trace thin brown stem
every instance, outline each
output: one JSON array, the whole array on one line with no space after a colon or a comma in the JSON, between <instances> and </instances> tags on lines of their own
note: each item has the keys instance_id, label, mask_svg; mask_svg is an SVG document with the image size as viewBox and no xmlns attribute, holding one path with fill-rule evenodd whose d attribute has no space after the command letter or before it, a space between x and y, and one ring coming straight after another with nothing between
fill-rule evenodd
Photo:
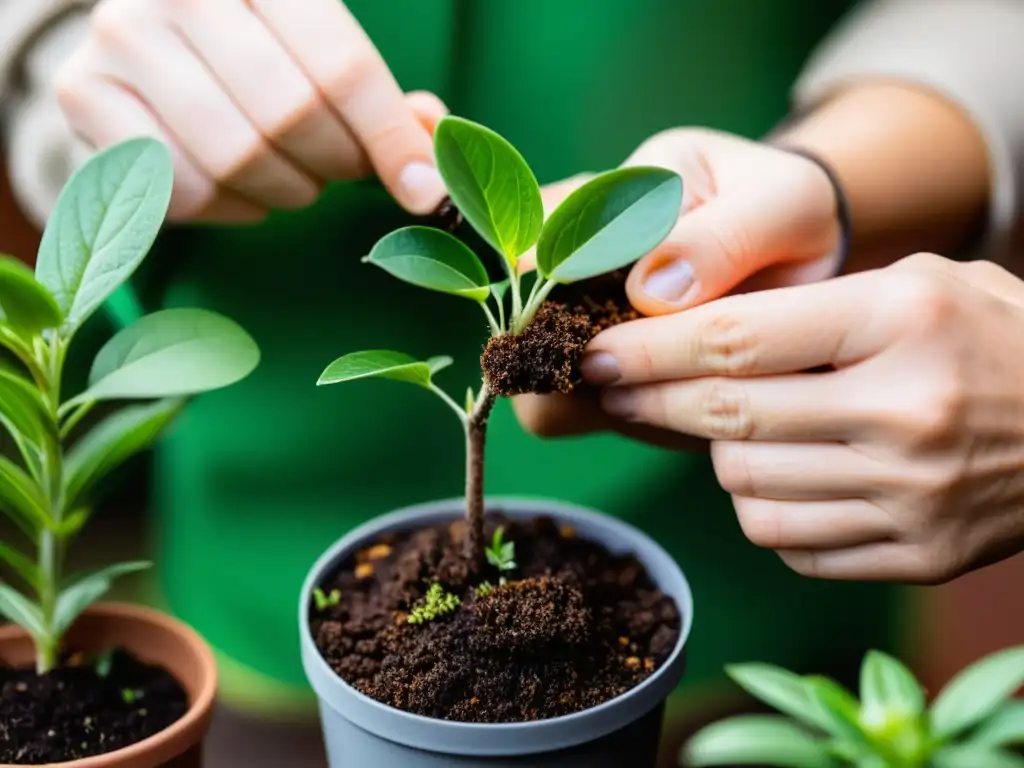
<instances>
[{"instance_id":1,"label":"thin brown stem","mask_svg":"<svg viewBox=\"0 0 1024 768\"><path fill-rule=\"evenodd\" d=\"M475 566L482 566L484 558L484 524L485 504L484 497L486 437L489 418L496 401L496 396L485 383L478 394L477 401L467 423L466 433L467 439L466 462L466 513L468 532L466 543L466 557Z\"/></svg>"}]
</instances>

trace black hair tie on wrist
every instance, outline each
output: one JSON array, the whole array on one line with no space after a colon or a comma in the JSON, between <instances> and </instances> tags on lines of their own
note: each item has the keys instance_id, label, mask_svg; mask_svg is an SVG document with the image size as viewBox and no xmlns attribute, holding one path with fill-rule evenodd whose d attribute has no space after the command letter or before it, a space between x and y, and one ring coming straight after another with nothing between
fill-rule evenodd
<instances>
[{"instance_id":1,"label":"black hair tie on wrist","mask_svg":"<svg viewBox=\"0 0 1024 768\"><path fill-rule=\"evenodd\" d=\"M833 277L843 274L850 252L852 232L852 222L848 200L843 187L836 174L829 164L815 154L799 148L775 145L780 149L801 156L817 165L826 175L833 189L835 200L837 221L839 228L838 259Z\"/></svg>"}]
</instances>

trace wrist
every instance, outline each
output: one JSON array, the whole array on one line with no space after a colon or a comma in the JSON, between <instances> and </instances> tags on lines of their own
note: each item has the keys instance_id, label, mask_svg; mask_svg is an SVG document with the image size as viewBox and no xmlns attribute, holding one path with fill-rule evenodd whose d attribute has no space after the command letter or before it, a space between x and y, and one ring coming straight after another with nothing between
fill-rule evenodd
<instances>
[{"instance_id":1,"label":"wrist","mask_svg":"<svg viewBox=\"0 0 1024 768\"><path fill-rule=\"evenodd\" d=\"M878 82L855 85L837 92L808 114L787 124L772 137L772 142L787 148L802 150L823 162L832 172L848 201L853 233L852 249L861 268L883 265L914 251L927 250L949 253L968 241L984 218L989 189L987 151L980 132L963 112L939 95L917 86Z\"/></svg>"}]
</instances>

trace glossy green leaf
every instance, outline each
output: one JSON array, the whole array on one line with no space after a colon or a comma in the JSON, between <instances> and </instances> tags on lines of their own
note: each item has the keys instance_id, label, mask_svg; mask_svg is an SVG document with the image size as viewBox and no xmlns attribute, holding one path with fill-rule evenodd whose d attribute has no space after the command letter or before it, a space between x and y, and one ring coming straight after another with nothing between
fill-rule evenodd
<instances>
[{"instance_id":1,"label":"glossy green leaf","mask_svg":"<svg viewBox=\"0 0 1024 768\"><path fill-rule=\"evenodd\" d=\"M7 563L26 583L34 589L38 589L39 581L39 569L35 562L14 548L0 541L0 559Z\"/></svg>"},{"instance_id":2,"label":"glossy green leaf","mask_svg":"<svg viewBox=\"0 0 1024 768\"><path fill-rule=\"evenodd\" d=\"M830 720L822 714L819 706L809 692L803 678L785 669L771 665L758 663L751 663L727 666L726 673L743 689L782 712L818 728L827 729Z\"/></svg>"},{"instance_id":3,"label":"glossy green leaf","mask_svg":"<svg viewBox=\"0 0 1024 768\"><path fill-rule=\"evenodd\" d=\"M145 404L128 406L104 419L78 441L67 454L65 464L67 504L71 507L78 505L97 483L132 456L152 445L185 404L181 399L171 399Z\"/></svg>"},{"instance_id":4,"label":"glossy green leaf","mask_svg":"<svg viewBox=\"0 0 1024 768\"><path fill-rule=\"evenodd\" d=\"M491 284L490 291L496 302L500 303L502 302L510 287L511 283L511 279L504 279L506 280Z\"/></svg>"},{"instance_id":5,"label":"glossy green leaf","mask_svg":"<svg viewBox=\"0 0 1024 768\"><path fill-rule=\"evenodd\" d=\"M54 609L54 631L58 636L67 630L81 613L90 605L108 592L116 578L150 568L152 563L139 561L116 564L86 576L72 584L59 595Z\"/></svg>"},{"instance_id":6,"label":"glossy green leaf","mask_svg":"<svg viewBox=\"0 0 1024 768\"><path fill-rule=\"evenodd\" d=\"M970 744L993 747L998 746L1024 744L1024 701L1018 700L1011 700L1003 705L993 714L986 719L970 737Z\"/></svg>"},{"instance_id":7,"label":"glossy green leaf","mask_svg":"<svg viewBox=\"0 0 1024 768\"><path fill-rule=\"evenodd\" d=\"M836 682L828 678L817 676L809 676L804 678L809 694L817 704L825 719L825 729L835 736L853 744L869 743L869 738L862 729L859 719L859 703L853 695Z\"/></svg>"},{"instance_id":8,"label":"glossy green leaf","mask_svg":"<svg viewBox=\"0 0 1024 768\"><path fill-rule=\"evenodd\" d=\"M837 764L829 754L824 744L790 721L777 717L753 715L732 718L708 726L696 734L684 748L681 758L685 766L730 766L743 765L776 766L780 768L834 768Z\"/></svg>"},{"instance_id":9,"label":"glossy green leaf","mask_svg":"<svg viewBox=\"0 0 1024 768\"><path fill-rule=\"evenodd\" d=\"M98 400L171 397L189 395L229 386L246 377L258 365L260 353L255 341L234 321L207 310L182 308L164 310L145 316L118 333L104 345L96 357L90 373L88 390L69 402L76 403Z\"/></svg>"},{"instance_id":10,"label":"glossy green leaf","mask_svg":"<svg viewBox=\"0 0 1024 768\"><path fill-rule=\"evenodd\" d=\"M90 518L92 513L92 507L79 507L64 517L61 521L54 529L56 534L60 537L66 539L73 536L79 532Z\"/></svg>"},{"instance_id":11,"label":"glossy green leaf","mask_svg":"<svg viewBox=\"0 0 1024 768\"><path fill-rule=\"evenodd\" d=\"M415 384L424 387L430 387L432 374L452 363L449 357L434 357L424 361L419 361L408 355L398 352L383 350L372 350L350 353L332 362L321 375L317 382L317 386L339 383L368 378L383 378Z\"/></svg>"},{"instance_id":12,"label":"glossy green leaf","mask_svg":"<svg viewBox=\"0 0 1024 768\"><path fill-rule=\"evenodd\" d=\"M435 356L427 359L426 362L430 369L431 375L434 375L452 365L454 361L450 356Z\"/></svg>"},{"instance_id":13,"label":"glossy green leaf","mask_svg":"<svg viewBox=\"0 0 1024 768\"><path fill-rule=\"evenodd\" d=\"M0 456L0 508L28 535L34 539L37 532L50 526L50 517L46 504L33 480L18 466L5 457Z\"/></svg>"},{"instance_id":14,"label":"glossy green leaf","mask_svg":"<svg viewBox=\"0 0 1024 768\"><path fill-rule=\"evenodd\" d=\"M629 264L650 252L664 240L678 220L682 203L682 181L678 174L661 168L629 167L599 175L570 194L551 215L543 228L537 247L537 268L540 274L558 283L569 283L609 272Z\"/></svg>"},{"instance_id":15,"label":"glossy green leaf","mask_svg":"<svg viewBox=\"0 0 1024 768\"><path fill-rule=\"evenodd\" d=\"M938 695L931 710L931 718L934 735L940 739L947 739L977 724L995 712L1024 682L1024 646L1015 646L990 655L969 666L957 675Z\"/></svg>"},{"instance_id":16,"label":"glossy green leaf","mask_svg":"<svg viewBox=\"0 0 1024 768\"><path fill-rule=\"evenodd\" d=\"M440 120L435 132L435 151L438 169L457 208L481 236L502 255L513 272L520 256L535 244L541 231L544 214L539 185L531 169L519 153L508 141L489 129L461 118L449 116Z\"/></svg>"},{"instance_id":17,"label":"glossy green leaf","mask_svg":"<svg viewBox=\"0 0 1024 768\"><path fill-rule=\"evenodd\" d=\"M475 253L454 236L442 230L419 226L398 229L382 238L362 261L378 266L399 279L420 287L464 297L478 302L486 300L490 293L490 280L485 268Z\"/></svg>"},{"instance_id":18,"label":"glossy green leaf","mask_svg":"<svg viewBox=\"0 0 1024 768\"><path fill-rule=\"evenodd\" d=\"M163 224L173 188L173 163L169 152L163 144L151 138L136 138L120 143L96 154L74 173L60 195L44 232L37 259L36 278L51 292L64 316L63 333L68 337L121 284L129 278L149 251Z\"/></svg>"},{"instance_id":19,"label":"glossy green leaf","mask_svg":"<svg viewBox=\"0 0 1024 768\"><path fill-rule=\"evenodd\" d=\"M16 439L22 439L32 446L41 446L45 437L52 431L46 426L51 423L44 416L38 403L38 398L30 394L17 382L0 374L0 421Z\"/></svg>"},{"instance_id":20,"label":"glossy green leaf","mask_svg":"<svg viewBox=\"0 0 1024 768\"><path fill-rule=\"evenodd\" d=\"M36 638L46 635L46 629L42 614L38 606L7 584L0 583L0 615L20 626Z\"/></svg>"},{"instance_id":21,"label":"glossy green leaf","mask_svg":"<svg viewBox=\"0 0 1024 768\"><path fill-rule=\"evenodd\" d=\"M0 308L3 314L3 319L17 331L27 336L33 336L45 329L56 328L63 322L63 315L55 300L46 287L37 281L31 269L15 258L5 255L0 255Z\"/></svg>"},{"instance_id":22,"label":"glossy green leaf","mask_svg":"<svg viewBox=\"0 0 1024 768\"><path fill-rule=\"evenodd\" d=\"M872 650L866 655L861 668L860 690L861 698L861 716L865 723L871 724L883 722L887 717L895 715L914 716L921 714L925 708L925 696L923 690L911 671L900 661L889 655L879 651Z\"/></svg>"},{"instance_id":23,"label":"glossy green leaf","mask_svg":"<svg viewBox=\"0 0 1024 768\"><path fill-rule=\"evenodd\" d=\"M932 758L931 768L1024 768L1024 757L993 747L965 744L947 746L938 751Z\"/></svg>"}]
</instances>

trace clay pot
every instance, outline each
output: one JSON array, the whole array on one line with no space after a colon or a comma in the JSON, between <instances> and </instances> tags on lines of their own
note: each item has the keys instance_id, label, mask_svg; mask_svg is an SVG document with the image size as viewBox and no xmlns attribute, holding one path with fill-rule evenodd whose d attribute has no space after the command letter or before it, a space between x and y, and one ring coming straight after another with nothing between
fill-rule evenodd
<instances>
[{"instance_id":1,"label":"clay pot","mask_svg":"<svg viewBox=\"0 0 1024 768\"><path fill-rule=\"evenodd\" d=\"M165 668L183 687L189 696L190 707L184 716L162 732L119 750L74 761L45 764L54 768L202 768L202 744L212 713L217 684L216 665L211 651L199 635L186 625L152 609L119 603L100 603L91 607L78 619L65 638L64 648L88 652L99 652L112 646L122 648L144 662ZM35 652L30 636L18 626L0 626L0 664L11 666L28 666L34 664Z\"/></svg>"}]
</instances>

